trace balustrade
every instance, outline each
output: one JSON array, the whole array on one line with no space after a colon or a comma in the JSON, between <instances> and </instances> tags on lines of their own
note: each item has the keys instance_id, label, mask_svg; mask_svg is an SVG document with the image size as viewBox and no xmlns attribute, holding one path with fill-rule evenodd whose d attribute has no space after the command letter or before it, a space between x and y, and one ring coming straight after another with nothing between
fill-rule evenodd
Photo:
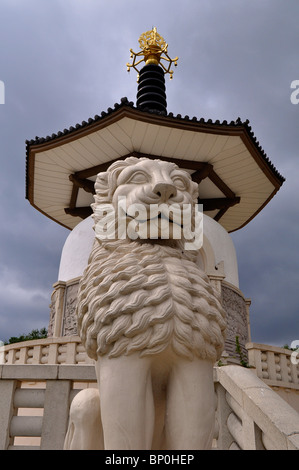
<instances>
[{"instance_id":1,"label":"balustrade","mask_svg":"<svg viewBox=\"0 0 299 470\"><path fill-rule=\"evenodd\" d=\"M97 387L94 367L90 364L72 365L63 364L57 365L43 364L17 365L5 364L0 366L0 449L62 449L68 421L70 403L81 388L88 386ZM299 449L299 415L281 398L249 369L234 365L214 367L215 379L215 399L216 415L214 439L214 448L226 450L240 449L261 450L282 449L280 450ZM41 412L37 415L33 413L25 417L18 412L23 409ZM19 437L30 439L31 445L18 445ZM25 388L28 382L32 383L30 388ZM38 440L32 446L32 439Z\"/></svg>"}]
</instances>

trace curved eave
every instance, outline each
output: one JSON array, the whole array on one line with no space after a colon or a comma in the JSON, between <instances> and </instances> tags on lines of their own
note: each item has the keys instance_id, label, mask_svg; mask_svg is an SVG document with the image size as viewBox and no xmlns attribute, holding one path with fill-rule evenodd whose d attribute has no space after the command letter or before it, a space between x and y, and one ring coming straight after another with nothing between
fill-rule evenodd
<instances>
[{"instance_id":1,"label":"curved eave","mask_svg":"<svg viewBox=\"0 0 299 470\"><path fill-rule=\"evenodd\" d=\"M46 138L38 138L26 142L27 157L26 162L26 197L32 206L56 222L70 229L83 219L66 214L65 208L73 206L78 208L90 204L93 196L82 189L74 191L74 186L69 177L74 174L85 177L92 181L98 169L108 165L112 161L135 153L164 158L170 158L183 164L186 160L186 168L194 172L199 164L212 164L215 174L214 181L207 179L203 180L199 187L203 198L219 197L232 194L240 198L240 203L230 207L222 213L215 211L209 215L218 217L218 221L230 232L239 229L248 223L270 200L283 184L284 179L271 163L255 138L247 121L243 123L238 119L230 123L185 117L144 111L136 108L124 98L120 104L94 118ZM220 190L215 184L215 176L224 184L224 190Z\"/></svg>"}]
</instances>

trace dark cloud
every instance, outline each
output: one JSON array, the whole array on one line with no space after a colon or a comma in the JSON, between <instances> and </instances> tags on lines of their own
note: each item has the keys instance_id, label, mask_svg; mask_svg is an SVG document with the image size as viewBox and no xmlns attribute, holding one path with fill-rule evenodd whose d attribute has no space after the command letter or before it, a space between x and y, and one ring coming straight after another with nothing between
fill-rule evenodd
<instances>
[{"instance_id":1,"label":"dark cloud","mask_svg":"<svg viewBox=\"0 0 299 470\"><path fill-rule=\"evenodd\" d=\"M224 120L249 119L254 132L270 159L287 180L283 187L266 208L247 226L232 235L238 253L241 288L245 296L252 298L251 323L253 341L280 345L298 339L298 241L299 231L297 201L299 105L293 105L290 100L292 80L299 79L297 46L299 33L298 27L299 4L277 0L253 0L247 3L236 0L188 0L140 1L54 0L1 0L0 59L0 78L5 84L5 105L0 105L0 220L0 340L47 325L52 285L57 279L61 249L68 232L33 209L25 199L25 140L51 134L87 119L114 105L124 95L135 102L136 92L136 72L125 72L130 48L138 50L138 36L155 25L168 42L170 56L179 55L179 60L173 81L167 83L168 111L185 115Z\"/></svg>"}]
</instances>

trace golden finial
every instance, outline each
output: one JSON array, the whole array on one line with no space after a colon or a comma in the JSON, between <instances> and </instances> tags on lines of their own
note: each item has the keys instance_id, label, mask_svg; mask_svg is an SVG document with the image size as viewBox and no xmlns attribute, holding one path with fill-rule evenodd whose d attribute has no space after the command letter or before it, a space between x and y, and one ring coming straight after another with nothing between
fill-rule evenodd
<instances>
[{"instance_id":1,"label":"golden finial","mask_svg":"<svg viewBox=\"0 0 299 470\"><path fill-rule=\"evenodd\" d=\"M165 41L163 37L158 34L155 26L151 31L147 31L140 36L139 41L141 51L137 53L130 49L131 54L130 58L133 59L132 64L127 63L127 70L129 73L130 68L134 68L138 73L138 79L139 77L139 71L137 67L140 63L144 61L146 65L151 64L160 65L163 69L165 74L170 73L170 79L174 78L173 77L173 71L170 69L173 62L176 67L178 58L171 59L167 53L168 45ZM165 67L161 60L168 62L168 67ZM144 56L138 61L139 56Z\"/></svg>"}]
</instances>

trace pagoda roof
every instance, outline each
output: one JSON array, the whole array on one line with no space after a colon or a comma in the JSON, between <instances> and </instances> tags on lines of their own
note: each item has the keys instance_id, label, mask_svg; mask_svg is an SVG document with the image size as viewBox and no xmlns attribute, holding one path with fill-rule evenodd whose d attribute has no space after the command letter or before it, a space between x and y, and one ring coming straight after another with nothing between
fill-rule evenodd
<instances>
[{"instance_id":1,"label":"pagoda roof","mask_svg":"<svg viewBox=\"0 0 299 470\"><path fill-rule=\"evenodd\" d=\"M173 161L190 172L194 181L199 182L199 203L203 203L204 212L216 220L229 232L237 230L248 224L274 196L285 180L270 161L254 135L248 121L242 122L240 118L232 122L200 119L151 110L142 110L124 97L119 104L81 123L47 137L38 137L26 142L26 197L31 205L48 217L65 227L72 229L83 219L92 213L90 205L93 201L94 182L98 173L107 169L113 161L126 158L131 155Z\"/></svg>"}]
</instances>

